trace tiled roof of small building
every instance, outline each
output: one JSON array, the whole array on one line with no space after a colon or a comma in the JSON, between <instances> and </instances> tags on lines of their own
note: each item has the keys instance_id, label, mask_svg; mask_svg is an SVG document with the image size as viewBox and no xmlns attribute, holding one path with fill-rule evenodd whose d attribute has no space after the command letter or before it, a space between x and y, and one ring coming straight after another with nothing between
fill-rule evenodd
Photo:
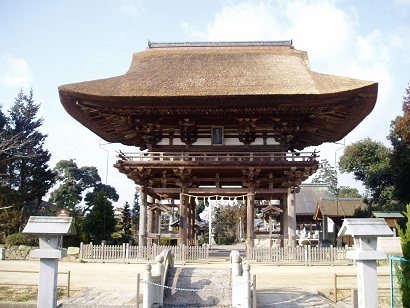
<instances>
[{"instance_id":1,"label":"tiled roof of small building","mask_svg":"<svg viewBox=\"0 0 410 308\"><path fill-rule=\"evenodd\" d=\"M295 203L297 215L314 215L315 213L317 204L322 198L330 195L327 184L319 183L312 184L300 184L300 190L295 196Z\"/></svg>"},{"instance_id":2,"label":"tiled roof of small building","mask_svg":"<svg viewBox=\"0 0 410 308\"><path fill-rule=\"evenodd\" d=\"M317 210L314 219L321 219L325 215L329 217L353 217L357 209L366 210L367 206L363 201L363 199L359 198L340 198L338 199L334 198L328 199L323 199L318 202L317 206Z\"/></svg>"},{"instance_id":3,"label":"tiled roof of small building","mask_svg":"<svg viewBox=\"0 0 410 308\"><path fill-rule=\"evenodd\" d=\"M399 212L385 212L376 211L372 212L372 215L377 218L403 218L404 216Z\"/></svg>"}]
</instances>

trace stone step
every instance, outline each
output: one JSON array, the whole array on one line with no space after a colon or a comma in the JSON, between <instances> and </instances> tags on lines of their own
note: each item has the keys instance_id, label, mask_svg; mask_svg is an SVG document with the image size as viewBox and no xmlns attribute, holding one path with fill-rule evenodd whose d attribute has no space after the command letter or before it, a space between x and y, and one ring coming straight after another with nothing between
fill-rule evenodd
<instances>
[{"instance_id":1,"label":"stone step","mask_svg":"<svg viewBox=\"0 0 410 308\"><path fill-rule=\"evenodd\" d=\"M230 268L222 269L210 269L182 267L170 268L168 273L166 285L173 288L166 288L164 294L164 307L231 307L232 299L232 281Z\"/></svg>"}]
</instances>

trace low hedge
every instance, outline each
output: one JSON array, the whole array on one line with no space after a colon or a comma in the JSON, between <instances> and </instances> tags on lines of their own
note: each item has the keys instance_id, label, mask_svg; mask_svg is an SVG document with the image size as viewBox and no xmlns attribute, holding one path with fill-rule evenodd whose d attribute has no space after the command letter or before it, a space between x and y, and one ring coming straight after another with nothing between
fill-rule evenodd
<instances>
[{"instance_id":1,"label":"low hedge","mask_svg":"<svg viewBox=\"0 0 410 308\"><path fill-rule=\"evenodd\" d=\"M36 236L23 234L21 233L16 233L7 236L6 239L5 243L7 247L14 246L22 245L33 246L38 246L39 244L38 237Z\"/></svg>"}]
</instances>

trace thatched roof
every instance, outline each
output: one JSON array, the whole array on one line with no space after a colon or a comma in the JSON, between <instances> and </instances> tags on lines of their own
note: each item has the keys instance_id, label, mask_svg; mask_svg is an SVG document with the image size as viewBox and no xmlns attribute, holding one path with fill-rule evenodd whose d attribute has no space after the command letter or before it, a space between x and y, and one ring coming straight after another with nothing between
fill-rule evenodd
<instances>
[{"instance_id":1,"label":"thatched roof","mask_svg":"<svg viewBox=\"0 0 410 308\"><path fill-rule=\"evenodd\" d=\"M179 97L192 96L196 97L211 96L264 95L322 95L353 91L363 87L374 86L373 82L317 73L311 70L306 52L286 47L270 46L228 47L213 48L209 47L153 48L134 54L130 68L125 75L111 78L65 85L58 88L61 94L77 93L81 98L106 98L110 100L116 98L153 97Z\"/></svg>"},{"instance_id":2,"label":"thatched roof","mask_svg":"<svg viewBox=\"0 0 410 308\"><path fill-rule=\"evenodd\" d=\"M321 219L325 215L329 217L353 217L357 209L366 210L367 206L363 201L363 199L359 198L338 198L340 199L332 198L327 199L323 199L318 202L316 212L314 218L316 220Z\"/></svg>"},{"instance_id":3,"label":"thatched roof","mask_svg":"<svg viewBox=\"0 0 410 308\"><path fill-rule=\"evenodd\" d=\"M248 117L274 117L282 114L280 121L287 122L302 116L313 124L305 129L312 135L305 138L295 139L295 148L302 149L307 146L340 140L364 119L372 110L375 104L377 95L377 83L337 76L318 73L311 70L306 51L295 50L292 45L265 44L193 44L167 45L162 48L151 47L142 52L134 53L129 71L121 76L59 86L60 100L69 114L98 135L108 141L132 144L124 135L130 134L126 118L117 119L129 115L140 117L146 115L160 117L165 121L171 116L182 114L215 116ZM290 113L289 117L285 119L284 113ZM141 147L141 140L134 144Z\"/></svg>"}]
</instances>

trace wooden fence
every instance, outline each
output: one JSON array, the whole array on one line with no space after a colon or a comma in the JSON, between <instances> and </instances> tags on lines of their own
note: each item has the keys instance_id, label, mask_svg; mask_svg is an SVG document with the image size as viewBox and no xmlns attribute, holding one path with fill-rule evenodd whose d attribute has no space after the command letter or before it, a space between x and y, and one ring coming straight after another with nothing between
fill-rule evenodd
<instances>
[{"instance_id":1,"label":"wooden fence","mask_svg":"<svg viewBox=\"0 0 410 308\"><path fill-rule=\"evenodd\" d=\"M162 250L167 249L171 250L174 256L175 262L179 262L184 264L189 261L202 262L209 262L209 248L206 246L201 247L195 246L132 246L128 244L118 245L101 245L85 244L81 243L80 248L80 260L108 261L121 261L125 262L140 261L154 261L156 256L160 254ZM251 261L273 263L277 265L303 265L307 266L316 265L330 265L351 264L355 263L350 259L346 259L346 252L354 248L349 247L345 248L339 247L315 247L307 246L285 247L260 248L256 247L247 249L246 258Z\"/></svg>"},{"instance_id":2,"label":"wooden fence","mask_svg":"<svg viewBox=\"0 0 410 308\"><path fill-rule=\"evenodd\" d=\"M132 246L128 244L118 245L107 245L103 244L101 245L85 244L81 243L80 248L80 260L110 261L108 260L128 262L133 261L153 261L157 255L158 255L165 249L171 250L174 256L175 262L182 262L184 265L186 261L196 261L209 262L209 249L205 246L201 247L197 246L160 246L154 245L149 247L147 246Z\"/></svg>"},{"instance_id":3,"label":"wooden fence","mask_svg":"<svg viewBox=\"0 0 410 308\"><path fill-rule=\"evenodd\" d=\"M260 248L256 247L247 249L247 258L252 261L274 263L277 265L303 265L307 266L316 265L326 265L353 264L353 260L346 258L346 252L354 248L330 247L314 247L305 245L307 246L287 247Z\"/></svg>"}]
</instances>

